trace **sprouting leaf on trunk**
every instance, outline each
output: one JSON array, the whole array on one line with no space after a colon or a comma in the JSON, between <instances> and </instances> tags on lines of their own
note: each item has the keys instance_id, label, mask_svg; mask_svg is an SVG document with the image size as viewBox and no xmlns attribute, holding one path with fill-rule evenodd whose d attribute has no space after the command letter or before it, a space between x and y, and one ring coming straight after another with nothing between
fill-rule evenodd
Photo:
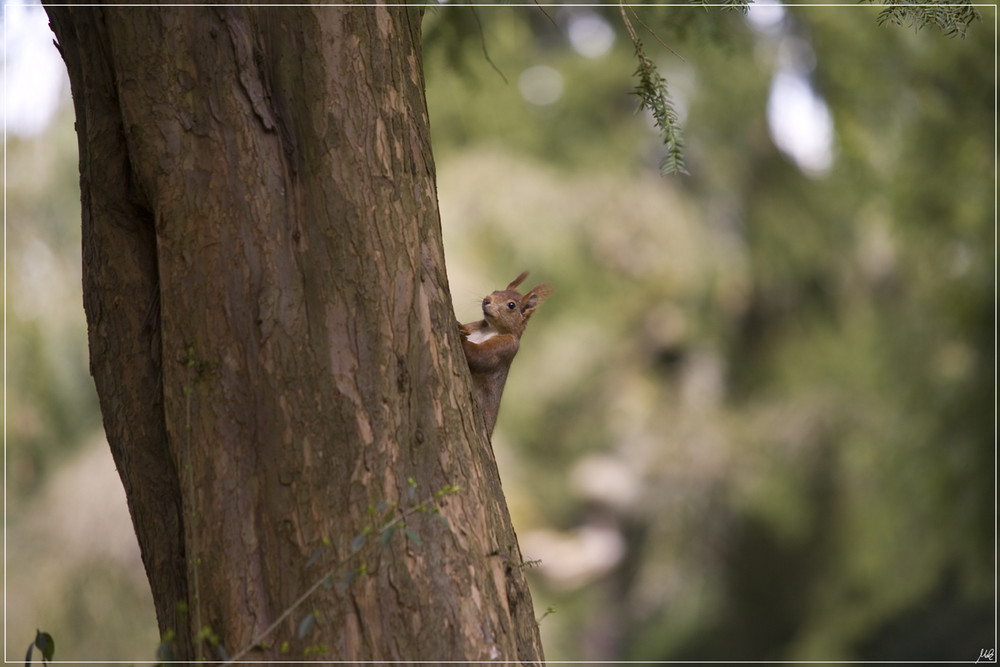
<instances>
[{"instance_id":1,"label":"sprouting leaf on trunk","mask_svg":"<svg viewBox=\"0 0 1000 667\"><path fill-rule=\"evenodd\" d=\"M229 654L221 643L215 643L214 646L218 660L225 662L229 660Z\"/></svg>"},{"instance_id":2,"label":"sprouting leaf on trunk","mask_svg":"<svg viewBox=\"0 0 1000 667\"><path fill-rule=\"evenodd\" d=\"M396 530L399 524L394 522L386 526L381 533L380 540L379 542L380 546L385 546L389 541L392 537Z\"/></svg>"},{"instance_id":3,"label":"sprouting leaf on trunk","mask_svg":"<svg viewBox=\"0 0 1000 667\"><path fill-rule=\"evenodd\" d=\"M354 553L358 552L364 545L367 537L367 531L363 531L354 537L351 543L351 552Z\"/></svg>"},{"instance_id":4,"label":"sprouting leaf on trunk","mask_svg":"<svg viewBox=\"0 0 1000 667\"><path fill-rule=\"evenodd\" d=\"M299 639L304 639L311 632L315 625L316 619L316 612L311 612L301 620L298 626L297 635Z\"/></svg>"},{"instance_id":5,"label":"sprouting leaf on trunk","mask_svg":"<svg viewBox=\"0 0 1000 667\"><path fill-rule=\"evenodd\" d=\"M308 568L317 562L322 555L324 549L322 546L316 548L306 563L304 567Z\"/></svg>"},{"instance_id":6,"label":"sprouting leaf on trunk","mask_svg":"<svg viewBox=\"0 0 1000 667\"><path fill-rule=\"evenodd\" d=\"M349 571L337 585L337 589L340 591L346 590L349 585L355 580L358 574L358 569L354 569Z\"/></svg>"}]
</instances>

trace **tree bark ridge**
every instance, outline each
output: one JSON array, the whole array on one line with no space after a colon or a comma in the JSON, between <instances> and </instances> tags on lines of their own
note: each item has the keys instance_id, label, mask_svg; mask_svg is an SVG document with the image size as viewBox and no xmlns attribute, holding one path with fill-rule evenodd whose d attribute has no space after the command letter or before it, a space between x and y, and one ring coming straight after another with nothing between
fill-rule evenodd
<instances>
[{"instance_id":1,"label":"tree bark ridge","mask_svg":"<svg viewBox=\"0 0 1000 667\"><path fill-rule=\"evenodd\" d=\"M334 656L341 659L542 659L538 633L493 455L475 411L447 287L423 86L418 9L380 8L48 7L70 74L77 111L84 199L85 291L93 370L111 447L119 466L157 607L158 622L181 658L214 657L242 650L293 605L327 571L343 585L322 588L250 656L256 659ZM383 543L376 530L360 550L352 544L384 502L410 512L405 529ZM463 491L438 500L447 525L414 508L451 484Z\"/></svg>"}]
</instances>

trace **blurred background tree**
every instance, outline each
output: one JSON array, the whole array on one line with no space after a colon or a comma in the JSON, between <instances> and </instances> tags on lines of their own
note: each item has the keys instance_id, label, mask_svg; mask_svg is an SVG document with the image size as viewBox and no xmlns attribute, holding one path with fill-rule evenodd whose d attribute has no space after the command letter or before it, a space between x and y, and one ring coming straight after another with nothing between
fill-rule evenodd
<instances>
[{"instance_id":1,"label":"blurred background tree","mask_svg":"<svg viewBox=\"0 0 1000 667\"><path fill-rule=\"evenodd\" d=\"M934 27L879 25L879 6L775 7L728 12L692 6L634 7L633 26L667 81L685 136L687 176L662 178L656 169L664 153L648 113L636 114L634 50L616 7L436 7L425 14L425 60L448 263L457 320L473 319L482 296L526 268L557 290L534 319L509 379L494 444L524 556L542 561L531 571L536 609L556 608L541 623L547 658L587 660L776 659L971 659L994 642L995 440L995 165L994 8L958 38ZM58 659L139 659L150 657L159 641L121 490L100 435L100 417L88 372L79 272L79 198L71 110L64 109L43 135L8 136L7 339L8 637L26 645L40 626L56 635Z\"/></svg>"}]
</instances>

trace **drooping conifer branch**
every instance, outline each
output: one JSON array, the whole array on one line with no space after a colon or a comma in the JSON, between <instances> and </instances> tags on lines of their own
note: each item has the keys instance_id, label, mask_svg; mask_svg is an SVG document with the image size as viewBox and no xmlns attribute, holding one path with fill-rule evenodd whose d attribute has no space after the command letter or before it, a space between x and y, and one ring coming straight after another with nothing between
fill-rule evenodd
<instances>
[{"instance_id":1,"label":"drooping conifer branch","mask_svg":"<svg viewBox=\"0 0 1000 667\"><path fill-rule=\"evenodd\" d=\"M660 74L657 67L645 53L642 44L628 16L625 3L620 1L619 7L623 22L634 46L639 66L634 74L638 79L638 83L632 92L641 99L637 111L649 110L653 116L655 125L659 131L667 152L659 164L660 174L686 174L683 156L683 138L679 120L670 97L666 81Z\"/></svg>"}]
</instances>

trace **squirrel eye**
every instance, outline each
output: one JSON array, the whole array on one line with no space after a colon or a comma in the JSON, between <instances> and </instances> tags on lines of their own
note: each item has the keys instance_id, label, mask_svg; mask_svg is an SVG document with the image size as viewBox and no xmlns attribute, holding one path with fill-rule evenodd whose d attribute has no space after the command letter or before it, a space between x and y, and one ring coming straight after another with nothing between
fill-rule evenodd
<instances>
[{"instance_id":1,"label":"squirrel eye","mask_svg":"<svg viewBox=\"0 0 1000 667\"><path fill-rule=\"evenodd\" d=\"M513 310L516 308L516 302L513 301L509 301L507 305L508 309Z\"/></svg>"}]
</instances>

